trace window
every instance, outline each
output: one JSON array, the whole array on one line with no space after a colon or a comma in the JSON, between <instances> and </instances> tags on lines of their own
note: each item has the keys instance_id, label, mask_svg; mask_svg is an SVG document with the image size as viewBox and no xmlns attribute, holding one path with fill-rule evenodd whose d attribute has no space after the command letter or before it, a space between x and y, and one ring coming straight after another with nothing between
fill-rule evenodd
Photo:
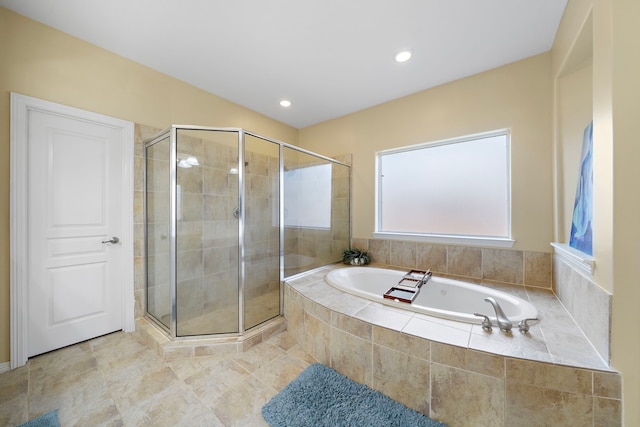
<instances>
[{"instance_id":1,"label":"window","mask_svg":"<svg viewBox=\"0 0 640 427\"><path fill-rule=\"evenodd\" d=\"M376 157L377 177L377 206L376 237L396 236L425 240L458 242L462 239L469 239L477 243L498 246L512 246L513 242L510 237L510 144L508 131L498 131L484 134L378 152Z\"/></svg>"},{"instance_id":2,"label":"window","mask_svg":"<svg viewBox=\"0 0 640 427\"><path fill-rule=\"evenodd\" d=\"M332 178L332 164L327 164L302 167L285 171L284 176L284 186L285 226L291 227L316 228L327 229L331 228L331 200Z\"/></svg>"}]
</instances>

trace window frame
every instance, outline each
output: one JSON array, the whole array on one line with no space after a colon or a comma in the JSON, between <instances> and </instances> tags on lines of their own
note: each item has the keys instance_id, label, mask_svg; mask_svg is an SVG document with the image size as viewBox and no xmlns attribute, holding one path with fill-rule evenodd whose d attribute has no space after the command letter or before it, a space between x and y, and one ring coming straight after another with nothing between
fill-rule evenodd
<instances>
[{"instance_id":1,"label":"window frame","mask_svg":"<svg viewBox=\"0 0 640 427\"><path fill-rule=\"evenodd\" d=\"M515 243L512 233L512 218L511 193L512 189L511 180L511 134L510 129L500 129L492 131L428 142L379 151L375 152L375 229L373 236L377 238L426 242L445 244L459 244L471 246L481 246L511 248ZM463 234L448 234L413 232L399 232L381 231L382 213L381 157L387 155L397 153L405 153L411 151L432 148L440 146L466 142L498 136L506 136L507 180L507 236L491 236Z\"/></svg>"}]
</instances>

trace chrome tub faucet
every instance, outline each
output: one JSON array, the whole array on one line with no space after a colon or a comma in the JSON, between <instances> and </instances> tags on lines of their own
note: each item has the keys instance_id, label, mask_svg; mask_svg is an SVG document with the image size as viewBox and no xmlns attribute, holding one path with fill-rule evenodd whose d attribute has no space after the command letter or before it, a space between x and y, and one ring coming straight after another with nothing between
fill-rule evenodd
<instances>
[{"instance_id":1,"label":"chrome tub faucet","mask_svg":"<svg viewBox=\"0 0 640 427\"><path fill-rule=\"evenodd\" d=\"M486 297L483 301L489 302L493 307L495 311L496 315L496 319L499 327L501 331L507 332L511 332L512 327L512 323L505 314L502 309L498 303L494 298L490 297Z\"/></svg>"},{"instance_id":2,"label":"chrome tub faucet","mask_svg":"<svg viewBox=\"0 0 640 427\"><path fill-rule=\"evenodd\" d=\"M530 327L531 326L527 323L530 321L539 321L539 319L537 318L526 318L528 319L523 319L518 325L519 331L522 333L526 333L529 331Z\"/></svg>"}]
</instances>

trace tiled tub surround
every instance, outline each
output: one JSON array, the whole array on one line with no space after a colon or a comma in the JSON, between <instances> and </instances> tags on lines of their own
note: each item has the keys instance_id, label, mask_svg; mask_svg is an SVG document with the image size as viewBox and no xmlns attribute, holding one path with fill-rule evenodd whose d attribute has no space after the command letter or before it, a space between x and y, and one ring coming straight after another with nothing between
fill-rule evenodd
<instances>
[{"instance_id":1,"label":"tiled tub surround","mask_svg":"<svg viewBox=\"0 0 640 427\"><path fill-rule=\"evenodd\" d=\"M381 239L362 239L354 238L352 242L352 246L369 252L372 262L402 268L429 268L435 274L455 276L473 282L479 280L550 289L552 288L552 256L548 253L502 249L494 249L404 241L400 241Z\"/></svg>"},{"instance_id":2,"label":"tiled tub surround","mask_svg":"<svg viewBox=\"0 0 640 427\"><path fill-rule=\"evenodd\" d=\"M404 268L429 268L436 274L458 278L475 283L505 283L523 287L553 289L577 325L591 342L603 360L609 363L610 357L609 345L610 341L611 296L592 281L585 277L559 256L548 253L502 249L493 249L377 239L353 239L352 246L368 250L373 262Z\"/></svg>"},{"instance_id":3,"label":"tiled tub surround","mask_svg":"<svg viewBox=\"0 0 640 427\"><path fill-rule=\"evenodd\" d=\"M573 267L559 255L553 255L554 290L559 299L591 342L605 360L610 360L610 336L611 314L611 295Z\"/></svg>"},{"instance_id":4,"label":"tiled tub surround","mask_svg":"<svg viewBox=\"0 0 640 427\"><path fill-rule=\"evenodd\" d=\"M485 332L480 325L472 325L416 314L359 298L339 291L325 282L324 277L330 269L343 266L337 264L288 281L285 285L285 312L289 332L312 357L355 380L380 391L410 407L453 426L536 426L552 424L558 426L621 426L621 377L606 365L550 290L521 286L489 284L528 300L537 307L543 320L532 328L529 335L515 331L510 337L499 331Z\"/></svg>"}]
</instances>

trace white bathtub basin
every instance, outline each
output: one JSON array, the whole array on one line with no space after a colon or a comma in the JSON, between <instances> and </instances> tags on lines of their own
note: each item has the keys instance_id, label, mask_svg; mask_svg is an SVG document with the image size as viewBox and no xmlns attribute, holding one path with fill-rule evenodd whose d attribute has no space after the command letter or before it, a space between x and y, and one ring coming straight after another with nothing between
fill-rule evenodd
<instances>
[{"instance_id":1,"label":"white bathtub basin","mask_svg":"<svg viewBox=\"0 0 640 427\"><path fill-rule=\"evenodd\" d=\"M377 302L415 312L462 322L478 324L482 323L482 317L474 316L474 312L487 315L497 327L494 310L490 303L484 301L484 297L493 297L500 305L507 316L514 326L523 319L538 317L537 309L527 301L500 291L482 286L461 281L433 276L421 289L416 299L410 304L383 298L383 294L401 279L406 272L388 269L369 267L347 267L334 270L327 274L326 281L339 290Z\"/></svg>"}]
</instances>

